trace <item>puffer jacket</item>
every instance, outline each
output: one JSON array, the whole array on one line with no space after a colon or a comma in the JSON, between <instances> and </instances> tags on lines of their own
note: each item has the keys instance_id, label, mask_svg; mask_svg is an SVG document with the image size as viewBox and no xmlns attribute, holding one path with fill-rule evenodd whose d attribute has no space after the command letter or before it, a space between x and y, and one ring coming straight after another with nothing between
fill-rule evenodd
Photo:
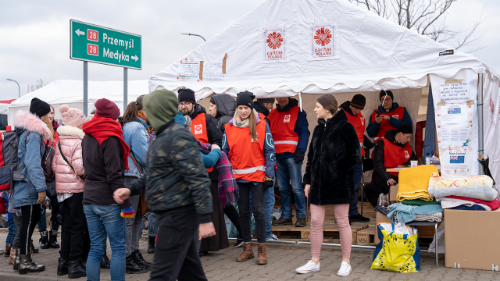
<instances>
[{"instance_id":1,"label":"puffer jacket","mask_svg":"<svg viewBox=\"0 0 500 281\"><path fill-rule=\"evenodd\" d=\"M82 148L81 146L82 140L85 135L83 131L77 127L67 126L60 126L57 130L60 138L59 142L60 142L61 149L56 145L56 151L52 165L53 170L56 175L56 193L80 193L84 191L84 186L85 182L79 176L84 175L84 169L82 155ZM75 171L73 171L66 161L61 156L61 151L64 155Z\"/></svg>"},{"instance_id":2,"label":"puffer jacket","mask_svg":"<svg viewBox=\"0 0 500 281\"><path fill-rule=\"evenodd\" d=\"M47 190L44 173L41 164L41 159L45 151L43 142L51 138L51 132L47 125L39 118L31 113L20 110L16 112L14 122L15 130L19 137L19 142L17 158L19 158L18 169L24 162L25 166L20 172L25 175L27 181L15 181L12 194L12 207L17 208L24 206L36 204L38 197L38 193ZM30 133L28 137L28 132Z\"/></svg>"}]
</instances>

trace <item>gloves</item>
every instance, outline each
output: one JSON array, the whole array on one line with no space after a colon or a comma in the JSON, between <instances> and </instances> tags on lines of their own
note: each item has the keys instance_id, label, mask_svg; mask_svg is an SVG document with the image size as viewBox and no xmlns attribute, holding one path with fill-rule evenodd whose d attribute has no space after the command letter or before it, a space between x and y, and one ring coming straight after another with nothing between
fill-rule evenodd
<instances>
[{"instance_id":1,"label":"gloves","mask_svg":"<svg viewBox=\"0 0 500 281\"><path fill-rule=\"evenodd\" d=\"M128 218L133 218L135 213L134 214L134 209L131 207L125 209L121 209L121 217Z\"/></svg>"},{"instance_id":2,"label":"gloves","mask_svg":"<svg viewBox=\"0 0 500 281\"><path fill-rule=\"evenodd\" d=\"M44 190L43 192L39 192L38 195L38 197L37 204L42 204L45 200L46 196L46 192Z\"/></svg>"},{"instance_id":3,"label":"gloves","mask_svg":"<svg viewBox=\"0 0 500 281\"><path fill-rule=\"evenodd\" d=\"M274 179L267 176L265 176L264 189L265 192L268 188L270 188L274 186Z\"/></svg>"},{"instance_id":4,"label":"gloves","mask_svg":"<svg viewBox=\"0 0 500 281\"><path fill-rule=\"evenodd\" d=\"M296 153L296 155L294 159L295 163L299 163L303 161L304 159L305 152L303 151L298 150Z\"/></svg>"}]
</instances>

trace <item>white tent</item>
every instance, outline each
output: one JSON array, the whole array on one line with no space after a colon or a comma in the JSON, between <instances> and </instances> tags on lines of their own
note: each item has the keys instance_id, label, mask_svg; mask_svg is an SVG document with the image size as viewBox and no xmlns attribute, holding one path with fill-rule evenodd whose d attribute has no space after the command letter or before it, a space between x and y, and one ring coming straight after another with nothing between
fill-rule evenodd
<instances>
[{"instance_id":1,"label":"white tent","mask_svg":"<svg viewBox=\"0 0 500 281\"><path fill-rule=\"evenodd\" d=\"M312 112L316 98L306 94L338 94L337 99L342 102L351 98L354 93L363 93L367 98L367 106L362 113L367 118L379 103L378 91L392 89L397 103L407 108L415 125L419 109L421 93L428 93L428 75L433 74L446 79L454 77L460 70L470 69L477 73L488 73L485 79L496 79L492 85L498 90L498 76L473 55L457 52L447 55L441 54L450 48L380 17L345 0L267 0L176 62L149 78L149 91L164 88L176 92L181 86L195 90L197 101L215 94L226 93L234 96L241 91L248 90L260 97L271 97L298 96L306 112ZM221 80L212 81L179 77L179 67L182 61L187 62L222 63L226 55L225 64L226 72ZM332 25L334 32L333 41L335 58L315 61L311 55L313 47L312 28L319 25ZM265 62L266 30L277 29L283 33L286 60L271 63ZM486 154L493 158L492 169L499 170L498 152L490 150L492 134L498 138L498 130L485 131ZM312 114L308 114L310 129L317 123ZM494 98L498 107L500 98Z\"/></svg>"},{"instance_id":2,"label":"white tent","mask_svg":"<svg viewBox=\"0 0 500 281\"><path fill-rule=\"evenodd\" d=\"M10 104L8 116L9 124L13 123L15 112L20 109L25 110L29 110L30 103L32 98L36 97L54 106L56 110L56 118L61 118L57 109L60 104L68 104L69 106L78 108L83 111L83 82L76 80L56 80L41 88L25 95ZM106 98L116 103L121 110L123 110L123 81L88 81L88 112L90 113L94 107L93 105L99 98ZM147 80L134 80L128 82L128 102L134 101L141 95L148 93Z\"/></svg>"}]
</instances>

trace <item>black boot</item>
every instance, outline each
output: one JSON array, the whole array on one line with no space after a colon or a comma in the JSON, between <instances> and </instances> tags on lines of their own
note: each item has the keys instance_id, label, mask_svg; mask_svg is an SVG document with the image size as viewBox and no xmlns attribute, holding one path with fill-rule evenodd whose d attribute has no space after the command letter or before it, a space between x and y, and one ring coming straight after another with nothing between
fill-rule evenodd
<instances>
[{"instance_id":1,"label":"black boot","mask_svg":"<svg viewBox=\"0 0 500 281\"><path fill-rule=\"evenodd\" d=\"M40 248L43 249L47 249L49 248L48 237L48 232L46 231L41 231L40 234L41 237L39 241L40 243Z\"/></svg>"},{"instance_id":2,"label":"black boot","mask_svg":"<svg viewBox=\"0 0 500 281\"><path fill-rule=\"evenodd\" d=\"M52 248L58 248L60 247L58 241L57 243L57 239L58 231L56 230L51 230L53 231L49 232L49 247Z\"/></svg>"},{"instance_id":3,"label":"black boot","mask_svg":"<svg viewBox=\"0 0 500 281\"><path fill-rule=\"evenodd\" d=\"M80 259L79 259L72 261L68 261L68 277L71 279L75 278L86 277L86 269L84 265L82 264Z\"/></svg>"},{"instance_id":4,"label":"black boot","mask_svg":"<svg viewBox=\"0 0 500 281\"><path fill-rule=\"evenodd\" d=\"M101 268L108 269L110 269L110 261L106 254L104 254L101 259Z\"/></svg>"},{"instance_id":5,"label":"black boot","mask_svg":"<svg viewBox=\"0 0 500 281\"><path fill-rule=\"evenodd\" d=\"M31 240L31 248L34 254L35 253L39 253L39 249L34 246L33 240Z\"/></svg>"},{"instance_id":6,"label":"black boot","mask_svg":"<svg viewBox=\"0 0 500 281\"><path fill-rule=\"evenodd\" d=\"M149 238L148 245L148 254L151 254L155 252L155 237L151 237L153 238Z\"/></svg>"},{"instance_id":7,"label":"black boot","mask_svg":"<svg viewBox=\"0 0 500 281\"><path fill-rule=\"evenodd\" d=\"M31 254L28 254L24 255L20 255L19 260L20 260L19 267L19 274L25 274L29 272L40 272L45 270L45 266L44 265L40 265L35 262L31 259Z\"/></svg>"},{"instance_id":8,"label":"black boot","mask_svg":"<svg viewBox=\"0 0 500 281\"><path fill-rule=\"evenodd\" d=\"M16 249L14 262L13 264L13 268L16 272L18 270L19 266L19 249Z\"/></svg>"},{"instance_id":9,"label":"black boot","mask_svg":"<svg viewBox=\"0 0 500 281\"><path fill-rule=\"evenodd\" d=\"M9 257L10 255L11 248L12 244L8 244L10 245L6 245L4 255L5 257Z\"/></svg>"},{"instance_id":10,"label":"black boot","mask_svg":"<svg viewBox=\"0 0 500 281\"><path fill-rule=\"evenodd\" d=\"M133 255L130 255L126 257L126 273L130 274L134 274L141 273L145 272L145 269L143 267L136 263L134 258Z\"/></svg>"},{"instance_id":11,"label":"black boot","mask_svg":"<svg viewBox=\"0 0 500 281\"><path fill-rule=\"evenodd\" d=\"M143 267L143 268L148 269L151 267L151 263L147 262L143 257L139 250L135 250L132 254L137 264L138 264Z\"/></svg>"},{"instance_id":12,"label":"black boot","mask_svg":"<svg viewBox=\"0 0 500 281\"><path fill-rule=\"evenodd\" d=\"M67 275L68 273L68 262L66 258L61 257L58 259L58 263L57 274L59 276Z\"/></svg>"}]
</instances>

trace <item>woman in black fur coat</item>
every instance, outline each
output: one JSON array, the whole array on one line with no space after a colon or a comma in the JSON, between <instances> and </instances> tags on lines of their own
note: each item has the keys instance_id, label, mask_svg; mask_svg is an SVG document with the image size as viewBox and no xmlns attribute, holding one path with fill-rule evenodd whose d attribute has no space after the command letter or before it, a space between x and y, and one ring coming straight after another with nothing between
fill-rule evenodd
<instances>
[{"instance_id":1,"label":"woman in black fur coat","mask_svg":"<svg viewBox=\"0 0 500 281\"><path fill-rule=\"evenodd\" d=\"M319 271L320 266L319 261L321 246L323 239L323 224L327 205L333 205L335 217L339 228L342 253L342 261L340 269L337 274L341 276L348 276L352 270L349 259L351 250L352 236L348 218L349 205L354 199L354 166L361 161L361 153L359 143L355 129L348 121L345 112L340 108L334 96L329 94L318 97L315 110L319 123L314 130L312 139L309 149L306 170L303 180L305 187L305 194L311 204L311 261L296 270L299 274Z\"/></svg>"}]
</instances>

